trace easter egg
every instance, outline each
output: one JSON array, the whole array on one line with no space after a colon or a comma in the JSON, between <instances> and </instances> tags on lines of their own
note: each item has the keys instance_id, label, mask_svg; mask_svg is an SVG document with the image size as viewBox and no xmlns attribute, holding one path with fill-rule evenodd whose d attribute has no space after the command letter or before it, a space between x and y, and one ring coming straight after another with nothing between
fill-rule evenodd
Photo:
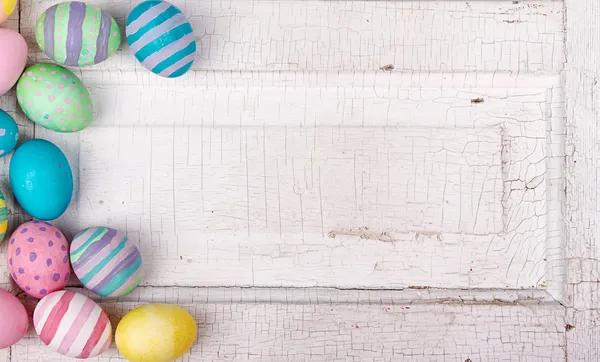
<instances>
[{"instance_id":1,"label":"easter egg","mask_svg":"<svg viewBox=\"0 0 600 362\"><path fill-rule=\"evenodd\" d=\"M67 158L57 146L48 141L40 139L33 139L23 143L13 154L9 167L9 181L15 197L24 210L36 219L49 220L55 219L62 215L70 203L73 191L73 178Z\"/></svg>"},{"instance_id":2,"label":"easter egg","mask_svg":"<svg viewBox=\"0 0 600 362\"><path fill-rule=\"evenodd\" d=\"M8 211L6 201L4 196L1 191L0 194L0 242L3 240L8 227Z\"/></svg>"},{"instance_id":3,"label":"easter egg","mask_svg":"<svg viewBox=\"0 0 600 362\"><path fill-rule=\"evenodd\" d=\"M8 92L15 84L21 75L26 64L28 49L26 41L20 34L13 30L9 29L0 28L0 96L1 96Z\"/></svg>"},{"instance_id":4,"label":"easter egg","mask_svg":"<svg viewBox=\"0 0 600 362\"><path fill-rule=\"evenodd\" d=\"M92 227L79 232L72 241L70 251L70 257L74 272L85 287L102 296L109 297L119 297L128 294L140 283L142 276L142 257L136 245L123 233L111 228L103 227Z\"/></svg>"},{"instance_id":5,"label":"easter egg","mask_svg":"<svg viewBox=\"0 0 600 362\"><path fill-rule=\"evenodd\" d=\"M76 1L57 4L45 10L37 21L35 33L36 40L42 51L51 59L58 63L70 66L86 66L101 63L116 52L121 42L121 32L115 20L106 12L95 6Z\"/></svg>"},{"instance_id":6,"label":"easter egg","mask_svg":"<svg viewBox=\"0 0 600 362\"><path fill-rule=\"evenodd\" d=\"M65 237L59 229L49 223L36 220L21 224L12 234L8 246L7 254L9 270L15 283L29 295L35 298L41 298L50 293L65 288L70 276L70 265L68 255L68 243Z\"/></svg>"},{"instance_id":7,"label":"easter egg","mask_svg":"<svg viewBox=\"0 0 600 362\"><path fill-rule=\"evenodd\" d=\"M18 0L0 0L0 24L2 24L14 11L16 7L17 1Z\"/></svg>"},{"instance_id":8,"label":"easter egg","mask_svg":"<svg viewBox=\"0 0 600 362\"><path fill-rule=\"evenodd\" d=\"M126 34L128 45L135 56L146 68L154 73L164 77L173 78L181 76L190 69L194 61L196 53L196 41L191 24L187 20L184 14L175 6L165 1L152 0L143 2L135 7L128 16L126 24Z\"/></svg>"},{"instance_id":9,"label":"easter egg","mask_svg":"<svg viewBox=\"0 0 600 362\"><path fill-rule=\"evenodd\" d=\"M34 310L33 323L36 331L43 343L59 354L69 357L82 359L96 357L109 348L112 339L112 333L111 324L107 315L95 302L86 296L72 291L63 290L49 294L40 301Z\"/></svg>"},{"instance_id":10,"label":"easter egg","mask_svg":"<svg viewBox=\"0 0 600 362\"><path fill-rule=\"evenodd\" d=\"M16 123L12 117L7 113L0 109L0 157L4 156L11 152L17 144L19 137L19 132L18 127Z\"/></svg>"},{"instance_id":11,"label":"easter egg","mask_svg":"<svg viewBox=\"0 0 600 362\"><path fill-rule=\"evenodd\" d=\"M89 125L93 118L93 111L92 102L88 91L74 74L68 70L60 66L52 64L38 64L27 68L17 84L17 99L20 106L29 119L45 128L64 133L80 131Z\"/></svg>"},{"instance_id":12,"label":"easter egg","mask_svg":"<svg viewBox=\"0 0 600 362\"><path fill-rule=\"evenodd\" d=\"M170 362L176 360L188 351L194 343L197 333L196 323L191 315L183 309L177 306L166 304L146 304L133 309L122 318L117 327L115 334L115 340L117 348L121 354L130 362L143 362L147 361L160 362Z\"/></svg>"},{"instance_id":13,"label":"easter egg","mask_svg":"<svg viewBox=\"0 0 600 362\"><path fill-rule=\"evenodd\" d=\"M0 289L0 321L2 321L2 328L0 328L0 349L8 348L21 340L28 330L29 320L26 310L22 303L13 295L4 289Z\"/></svg>"}]
</instances>

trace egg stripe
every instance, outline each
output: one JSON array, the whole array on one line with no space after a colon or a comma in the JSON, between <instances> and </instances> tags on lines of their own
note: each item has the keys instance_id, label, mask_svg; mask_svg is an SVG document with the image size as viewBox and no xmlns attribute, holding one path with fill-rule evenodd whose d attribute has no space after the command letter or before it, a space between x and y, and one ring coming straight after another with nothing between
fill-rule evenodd
<instances>
[{"instance_id":1,"label":"egg stripe","mask_svg":"<svg viewBox=\"0 0 600 362\"><path fill-rule=\"evenodd\" d=\"M181 39L186 35L192 33L191 27L187 22L176 27L171 29L167 32L156 38L154 42L146 45L140 49L135 54L138 59L143 63L146 58L160 49L156 44L164 44L169 42L182 41Z\"/></svg>"},{"instance_id":2,"label":"egg stripe","mask_svg":"<svg viewBox=\"0 0 600 362\"><path fill-rule=\"evenodd\" d=\"M172 6L169 3L164 1L156 2L147 1L146 3L143 3L137 6L128 17L127 21L126 30L126 34L134 34L147 23L153 19L158 14L163 12Z\"/></svg>"},{"instance_id":3,"label":"egg stripe","mask_svg":"<svg viewBox=\"0 0 600 362\"><path fill-rule=\"evenodd\" d=\"M193 45L193 49L189 49L188 54L183 58L178 61L159 73L162 76L170 77L174 75L178 70L184 69L187 71L195 59L195 42Z\"/></svg>"},{"instance_id":4,"label":"egg stripe","mask_svg":"<svg viewBox=\"0 0 600 362\"><path fill-rule=\"evenodd\" d=\"M170 32L174 29L187 23L185 17L182 13L178 12L174 16L163 22L151 28L140 37L136 39L135 35L131 35L127 38L132 52L137 53L146 46L151 46L155 50L161 49L162 45L168 43L167 41L159 41L162 39ZM167 39L173 41L175 39L169 38ZM149 54L143 58L146 58Z\"/></svg>"},{"instance_id":5,"label":"egg stripe","mask_svg":"<svg viewBox=\"0 0 600 362\"><path fill-rule=\"evenodd\" d=\"M103 259L87 273L83 274L80 270L76 270L79 274L81 282L87 285L89 289L96 291L98 290L94 287L102 282L106 276L124 259L138 249L135 246L126 244L125 240L122 240L118 247L110 251L109 256Z\"/></svg>"},{"instance_id":6,"label":"egg stripe","mask_svg":"<svg viewBox=\"0 0 600 362\"><path fill-rule=\"evenodd\" d=\"M109 327L109 322L108 318L106 314L102 313L95 326L82 352L76 358L85 358L89 357L96 346L100 340L106 329L108 325Z\"/></svg>"},{"instance_id":7,"label":"egg stripe","mask_svg":"<svg viewBox=\"0 0 600 362\"><path fill-rule=\"evenodd\" d=\"M163 72L170 74L181 67L189 62L188 58L191 54L192 60L195 58L196 44L195 42L190 42L187 46L180 50L181 51L176 52L152 69L153 72L158 74L163 75Z\"/></svg>"},{"instance_id":8,"label":"egg stripe","mask_svg":"<svg viewBox=\"0 0 600 362\"><path fill-rule=\"evenodd\" d=\"M80 332L72 344L69 349L69 356L75 357L81 354L89 338L92 333L95 326L98 320L103 313L100 308L95 308L92 312L90 316L85 322L82 326Z\"/></svg>"},{"instance_id":9,"label":"egg stripe","mask_svg":"<svg viewBox=\"0 0 600 362\"><path fill-rule=\"evenodd\" d=\"M73 260L73 253L74 254L78 253L80 254L82 250L81 247L90 243L107 230L104 228L95 229L93 228L88 228L81 231L76 235L71 244L71 256ZM77 260L76 257L74 260Z\"/></svg>"},{"instance_id":10,"label":"egg stripe","mask_svg":"<svg viewBox=\"0 0 600 362\"><path fill-rule=\"evenodd\" d=\"M97 265L97 260L103 260L122 242L123 242L122 238L115 237L106 246L93 255L93 257L83 262L75 264L74 268L79 276L84 276L94 269Z\"/></svg>"},{"instance_id":11,"label":"egg stripe","mask_svg":"<svg viewBox=\"0 0 600 362\"><path fill-rule=\"evenodd\" d=\"M72 254L74 253L84 245L84 243L89 242L89 239L97 232L102 232L103 230L104 229L94 231L94 229L92 228L88 228L81 231L77 234L75 236L71 244L70 249Z\"/></svg>"},{"instance_id":12,"label":"egg stripe","mask_svg":"<svg viewBox=\"0 0 600 362\"><path fill-rule=\"evenodd\" d=\"M164 11L160 13L155 12L153 8L151 11L155 14L155 17L142 26L139 30L134 33L129 33L129 39L130 43L134 43L143 39L147 39L147 35L153 30L162 25L162 29L165 29L164 25L174 20L180 16L178 15L183 15L176 7L170 6ZM152 38L148 39L152 41Z\"/></svg>"},{"instance_id":13,"label":"egg stripe","mask_svg":"<svg viewBox=\"0 0 600 362\"><path fill-rule=\"evenodd\" d=\"M88 298L84 303L80 311L72 324L72 326L68 332L62 340L58 349L58 352L66 356L69 353L70 349L80 333L82 329L84 324L89 318L91 314L94 310L96 305L95 302Z\"/></svg>"},{"instance_id":14,"label":"egg stripe","mask_svg":"<svg viewBox=\"0 0 600 362\"><path fill-rule=\"evenodd\" d=\"M127 256L115 269L111 270L111 273L99 284L95 288L99 289L101 295L110 295L122 285L122 283L128 279L138 270L139 270L142 264L142 259L136 247L135 252Z\"/></svg>"},{"instance_id":15,"label":"egg stripe","mask_svg":"<svg viewBox=\"0 0 600 362\"><path fill-rule=\"evenodd\" d=\"M95 64L101 62L108 58L109 39L111 32L112 19L109 14L104 11L101 11L101 17L100 22L99 33L96 40L96 54L94 60Z\"/></svg>"},{"instance_id":16,"label":"egg stripe","mask_svg":"<svg viewBox=\"0 0 600 362\"><path fill-rule=\"evenodd\" d=\"M171 43L148 57L144 61L144 65L153 71L157 65L164 61L171 56L179 51L188 47L191 43L195 43L195 37L193 33L189 33L191 34L187 34L179 41Z\"/></svg>"},{"instance_id":17,"label":"egg stripe","mask_svg":"<svg viewBox=\"0 0 600 362\"><path fill-rule=\"evenodd\" d=\"M65 64L71 66L77 66L79 63L79 59L82 47L82 28L85 17L87 7L86 7L85 3L77 2L70 2L70 9L66 45L67 55Z\"/></svg>"},{"instance_id":18,"label":"egg stripe","mask_svg":"<svg viewBox=\"0 0 600 362\"><path fill-rule=\"evenodd\" d=\"M71 301L74 297L75 293L67 293L63 292L58 301L54 304L50 313L46 321L43 326L40 334L40 338L44 343L48 345L53 339L59 327L62 318L68 309L69 305Z\"/></svg>"},{"instance_id":19,"label":"egg stripe","mask_svg":"<svg viewBox=\"0 0 600 362\"><path fill-rule=\"evenodd\" d=\"M100 354L101 352L106 350L109 348L112 338L112 328L107 326L103 335L102 336L101 340L102 340L106 341L102 344L98 343L94 349L91 354L92 356L96 356Z\"/></svg>"},{"instance_id":20,"label":"egg stripe","mask_svg":"<svg viewBox=\"0 0 600 362\"><path fill-rule=\"evenodd\" d=\"M52 59L54 58L54 37L55 19L57 8L57 6L53 6L47 10L45 14L44 25L44 50L47 55Z\"/></svg>"},{"instance_id":21,"label":"egg stripe","mask_svg":"<svg viewBox=\"0 0 600 362\"><path fill-rule=\"evenodd\" d=\"M61 319L58 327L56 332L51 341L48 345L56 350L58 350L63 340L68 333L73 324L80 313L83 306L84 300L86 299L83 295L75 294L71 302L69 303L67 311L60 317Z\"/></svg>"},{"instance_id":22,"label":"egg stripe","mask_svg":"<svg viewBox=\"0 0 600 362\"><path fill-rule=\"evenodd\" d=\"M142 276L142 268L138 268L134 274L124 283L119 288L109 295L109 297L116 297L126 295L128 294L140 284Z\"/></svg>"},{"instance_id":23,"label":"egg stripe","mask_svg":"<svg viewBox=\"0 0 600 362\"><path fill-rule=\"evenodd\" d=\"M36 331L36 333L41 334L41 330L38 330L38 326L43 326L46 322L50 313L52 310L51 306L54 306L54 299L60 299L61 293L54 293L44 298L43 302L38 303L36 307L34 312L34 316L33 320Z\"/></svg>"},{"instance_id":24,"label":"egg stripe","mask_svg":"<svg viewBox=\"0 0 600 362\"><path fill-rule=\"evenodd\" d=\"M82 26L82 47L79 54L78 63L79 66L84 66L93 64L97 48L96 42L100 32L101 18L102 10L92 5L86 5L86 11Z\"/></svg>"},{"instance_id":25,"label":"egg stripe","mask_svg":"<svg viewBox=\"0 0 600 362\"><path fill-rule=\"evenodd\" d=\"M182 67L178 70L167 76L170 78L176 78L181 76L187 72L192 66L193 65L193 61L189 62L189 63Z\"/></svg>"},{"instance_id":26,"label":"egg stripe","mask_svg":"<svg viewBox=\"0 0 600 362\"><path fill-rule=\"evenodd\" d=\"M6 222L8 221L8 211L6 207L6 202L4 197L0 191L0 232L2 231L1 228L2 227L1 225ZM5 229L4 232L6 231Z\"/></svg>"},{"instance_id":27,"label":"egg stripe","mask_svg":"<svg viewBox=\"0 0 600 362\"><path fill-rule=\"evenodd\" d=\"M83 255L83 254L92 243L97 240L97 238L101 237L101 241L111 240L112 236L111 235L107 236L106 234L112 231L107 228L100 228L97 232L80 247L72 253L71 252L72 260L75 263L79 262L79 260Z\"/></svg>"},{"instance_id":28,"label":"egg stripe","mask_svg":"<svg viewBox=\"0 0 600 362\"><path fill-rule=\"evenodd\" d=\"M108 265L112 265L111 261L118 255L125 246L125 240L122 240L120 244L113 250L112 250L110 254L96 265L90 272L80 279L83 284L87 284L103 269ZM115 262L119 260L120 259L115 259Z\"/></svg>"}]
</instances>

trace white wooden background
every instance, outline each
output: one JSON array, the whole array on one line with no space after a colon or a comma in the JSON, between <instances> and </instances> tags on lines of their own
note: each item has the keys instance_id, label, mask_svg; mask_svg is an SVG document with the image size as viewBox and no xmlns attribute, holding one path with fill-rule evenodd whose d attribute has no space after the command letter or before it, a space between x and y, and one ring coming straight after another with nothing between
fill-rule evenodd
<instances>
[{"instance_id":1,"label":"white wooden background","mask_svg":"<svg viewBox=\"0 0 600 362\"><path fill-rule=\"evenodd\" d=\"M93 126L80 133L60 136L35 126L23 117L12 94L0 98L0 104L17 118L25 135L55 140L68 156L79 183L70 210L56 223L68 236L84 227L101 224L121 229L139 243L147 270L143 286L122 300L100 300L116 325L118 318L139 303L158 301L181 304L199 321L199 340L183 361L523 361L596 360L598 355L596 227L597 130L595 123L600 40L591 29L600 7L588 0L550 1L428 1L174 0L192 22L201 49L193 72L177 80L158 79L140 66L124 44L121 51L100 66L75 70L92 92L97 113ZM30 44L30 63L46 60L34 40L34 24L40 14L57 0L22 0L18 11L5 26L20 30ZM61 361L67 359L46 350L33 334L9 350L0 351L0 361ZM111 13L122 26L135 1L89 0ZM1 182L11 205L11 226L28 217L13 202L6 180ZM4 257L0 255L0 284L10 287ZM96 361L121 360L114 347Z\"/></svg>"}]
</instances>

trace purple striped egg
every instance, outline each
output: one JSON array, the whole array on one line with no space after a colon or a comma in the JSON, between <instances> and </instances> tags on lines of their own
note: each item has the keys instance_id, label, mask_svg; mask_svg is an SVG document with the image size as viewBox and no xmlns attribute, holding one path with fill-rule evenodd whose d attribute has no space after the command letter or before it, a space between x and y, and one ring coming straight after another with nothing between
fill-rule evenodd
<instances>
[{"instance_id":1,"label":"purple striped egg","mask_svg":"<svg viewBox=\"0 0 600 362\"><path fill-rule=\"evenodd\" d=\"M57 63L69 66L88 66L102 62L115 53L121 42L121 32L115 20L106 12L97 7L76 1L60 3L49 8L43 13L37 22L35 34L37 43L45 54Z\"/></svg>"},{"instance_id":2,"label":"purple striped egg","mask_svg":"<svg viewBox=\"0 0 600 362\"><path fill-rule=\"evenodd\" d=\"M140 283L142 276L142 257L136 245L128 239L126 235L114 229L106 227L92 227L79 232L72 241L70 251L70 257L74 272L85 287L102 296L109 297L119 297L128 294Z\"/></svg>"}]
</instances>

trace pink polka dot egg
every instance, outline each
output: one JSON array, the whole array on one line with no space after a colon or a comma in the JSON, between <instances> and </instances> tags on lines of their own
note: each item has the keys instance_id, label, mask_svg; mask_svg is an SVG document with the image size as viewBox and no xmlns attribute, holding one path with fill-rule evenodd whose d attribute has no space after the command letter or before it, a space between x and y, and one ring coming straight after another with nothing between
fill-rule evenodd
<instances>
[{"instance_id":1,"label":"pink polka dot egg","mask_svg":"<svg viewBox=\"0 0 600 362\"><path fill-rule=\"evenodd\" d=\"M8 243L7 252L9 271L16 284L30 296L40 299L46 295L64 288L69 280L71 268L69 258L69 249L67 240L60 230L54 226L46 222L34 220L20 225L13 233Z\"/></svg>"},{"instance_id":2,"label":"pink polka dot egg","mask_svg":"<svg viewBox=\"0 0 600 362\"><path fill-rule=\"evenodd\" d=\"M88 91L77 76L70 71L58 65L52 64L37 64L26 69L17 84L17 101L29 119L43 127L59 132L66 133L80 131L88 126L93 118L93 108L91 99Z\"/></svg>"}]
</instances>

